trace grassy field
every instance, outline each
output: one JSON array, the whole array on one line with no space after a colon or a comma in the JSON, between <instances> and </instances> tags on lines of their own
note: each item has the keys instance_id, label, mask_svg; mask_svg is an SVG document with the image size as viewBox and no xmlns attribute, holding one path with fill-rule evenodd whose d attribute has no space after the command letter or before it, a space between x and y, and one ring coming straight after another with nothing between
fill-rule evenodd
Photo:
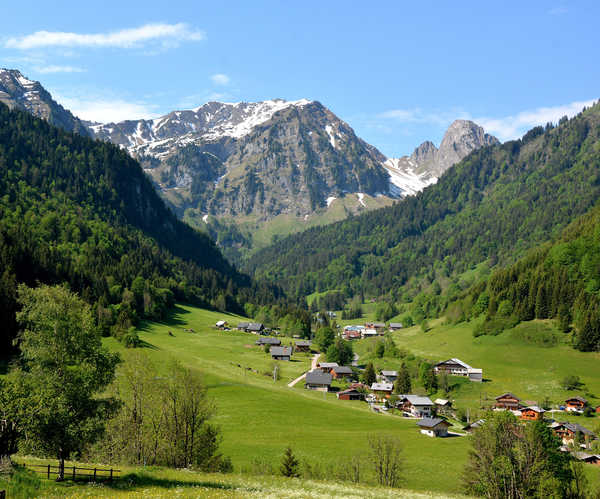
<instances>
[{"instance_id":1,"label":"grassy field","mask_svg":"<svg viewBox=\"0 0 600 499\"><path fill-rule=\"evenodd\" d=\"M286 384L310 367L309 354L294 355L294 362L280 362L282 377L276 382L261 372L271 370L272 362L261 348L253 346L256 336L247 333L218 331L211 326L219 319L230 320L235 324L240 318L180 305L167 324L146 323L139 330L140 337L147 345L146 352L161 363L173 357L188 366L204 373L210 396L215 400L219 411L215 421L223 430L222 452L231 457L236 470L250 470L255 459L264 460L277 467L284 449L289 443L299 459L321 466L358 453L365 454L367 450L367 435L372 433L401 437L407 458L405 466L406 488L447 492L460 492L460 476L469 446L469 438L432 439L421 435L414 421L396 416L375 414L362 402L338 401L333 393L324 394L303 390L300 384L292 389ZM109 338L105 341L112 349L123 350L119 343ZM190 333L183 330L192 328L196 333ZM435 458L435 466L430 465Z\"/></svg>"},{"instance_id":2,"label":"grassy field","mask_svg":"<svg viewBox=\"0 0 600 499\"><path fill-rule=\"evenodd\" d=\"M280 477L248 475L236 473L231 475L201 473L157 467L136 468L123 466L121 478L112 483L56 482L42 478L27 470L20 469L10 482L0 476L0 489L7 489L7 498L16 499L35 497L54 498L163 498L168 499L174 496L181 498L240 498L245 497L268 498L410 498L427 498L460 497L452 494L422 493L407 489L394 489L300 479L288 479ZM30 458L18 458L17 463L38 464L46 461ZM88 463L74 463L81 466L95 466Z\"/></svg>"}]
</instances>

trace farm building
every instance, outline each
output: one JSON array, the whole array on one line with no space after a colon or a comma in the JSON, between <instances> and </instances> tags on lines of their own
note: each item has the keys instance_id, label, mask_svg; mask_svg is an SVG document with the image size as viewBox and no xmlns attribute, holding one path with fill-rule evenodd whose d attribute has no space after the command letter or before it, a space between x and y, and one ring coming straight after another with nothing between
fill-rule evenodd
<instances>
[{"instance_id":1,"label":"farm building","mask_svg":"<svg viewBox=\"0 0 600 499\"><path fill-rule=\"evenodd\" d=\"M343 337L347 340L356 340L361 339L362 335L360 330L347 330L345 329L343 333Z\"/></svg>"},{"instance_id":2,"label":"farm building","mask_svg":"<svg viewBox=\"0 0 600 499\"><path fill-rule=\"evenodd\" d=\"M369 322L365 324L365 328L370 329L375 329L377 333L384 333L386 328L386 324L381 322Z\"/></svg>"},{"instance_id":3,"label":"farm building","mask_svg":"<svg viewBox=\"0 0 600 499\"><path fill-rule=\"evenodd\" d=\"M521 413L520 420L533 421L543 420L544 416L545 410L535 405L529 406L521 409Z\"/></svg>"},{"instance_id":4,"label":"farm building","mask_svg":"<svg viewBox=\"0 0 600 499\"><path fill-rule=\"evenodd\" d=\"M337 393L337 398L341 400L362 400L365 398L365 394L357 390L357 389L350 388L345 390L344 390Z\"/></svg>"},{"instance_id":5,"label":"farm building","mask_svg":"<svg viewBox=\"0 0 600 499\"><path fill-rule=\"evenodd\" d=\"M453 358L434 365L433 371L437 374L445 373L451 375L467 377L471 381L482 382L482 369L474 368L457 358Z\"/></svg>"},{"instance_id":6,"label":"farm building","mask_svg":"<svg viewBox=\"0 0 600 499\"><path fill-rule=\"evenodd\" d=\"M322 371L317 369L307 373L305 380L305 388L307 389L321 391L328 391L332 381L332 377L330 373L325 373Z\"/></svg>"},{"instance_id":7,"label":"farm building","mask_svg":"<svg viewBox=\"0 0 600 499\"><path fill-rule=\"evenodd\" d=\"M422 418L431 416L434 404L428 397L408 394L410 395L401 395L399 401L400 407L403 411L408 412L414 416Z\"/></svg>"},{"instance_id":8,"label":"farm building","mask_svg":"<svg viewBox=\"0 0 600 499\"><path fill-rule=\"evenodd\" d=\"M237 324L237 329L243 331L247 331L249 324L248 322L242 322Z\"/></svg>"},{"instance_id":9,"label":"farm building","mask_svg":"<svg viewBox=\"0 0 600 499\"><path fill-rule=\"evenodd\" d=\"M421 428L421 433L433 437L446 437L448 434L448 428L452 425L441 418L424 418L417 422L417 425Z\"/></svg>"},{"instance_id":10,"label":"farm building","mask_svg":"<svg viewBox=\"0 0 600 499\"><path fill-rule=\"evenodd\" d=\"M288 361L291 359L292 351L292 347L271 346L270 351L271 357L275 360L279 360Z\"/></svg>"},{"instance_id":11,"label":"farm building","mask_svg":"<svg viewBox=\"0 0 600 499\"><path fill-rule=\"evenodd\" d=\"M390 331L394 331L402 329L403 327L402 323L390 323L389 325L389 329Z\"/></svg>"},{"instance_id":12,"label":"farm building","mask_svg":"<svg viewBox=\"0 0 600 499\"><path fill-rule=\"evenodd\" d=\"M279 346L281 345L281 341L279 339L270 337L261 337L254 343L257 345L261 346L268 345L275 346Z\"/></svg>"},{"instance_id":13,"label":"farm building","mask_svg":"<svg viewBox=\"0 0 600 499\"><path fill-rule=\"evenodd\" d=\"M389 383L373 383L370 389L376 396L380 400L382 400L389 397L393 390L393 384Z\"/></svg>"},{"instance_id":14,"label":"farm building","mask_svg":"<svg viewBox=\"0 0 600 499\"><path fill-rule=\"evenodd\" d=\"M300 340L295 342L295 350L299 352L309 352L311 348L312 342L309 340Z\"/></svg>"},{"instance_id":15,"label":"farm building","mask_svg":"<svg viewBox=\"0 0 600 499\"><path fill-rule=\"evenodd\" d=\"M485 419L481 419L471 423L470 423L463 427L463 430L469 432L467 433L471 433L484 425L485 421Z\"/></svg>"},{"instance_id":16,"label":"farm building","mask_svg":"<svg viewBox=\"0 0 600 499\"><path fill-rule=\"evenodd\" d=\"M330 372L334 379L350 378L353 376L353 372L351 368L347 366L336 366L331 369Z\"/></svg>"},{"instance_id":17,"label":"farm building","mask_svg":"<svg viewBox=\"0 0 600 499\"><path fill-rule=\"evenodd\" d=\"M397 371L389 370L382 370L381 373L381 379L383 382L390 383L394 383L398 377L398 373Z\"/></svg>"},{"instance_id":18,"label":"farm building","mask_svg":"<svg viewBox=\"0 0 600 499\"><path fill-rule=\"evenodd\" d=\"M584 398L580 396L576 396L570 398L565 401L565 406L567 411L578 412L582 412L587 405L588 405L588 401Z\"/></svg>"},{"instance_id":19,"label":"farm building","mask_svg":"<svg viewBox=\"0 0 600 499\"><path fill-rule=\"evenodd\" d=\"M513 394L508 392L496 397L496 402L494 407L498 409L519 410L521 405L520 404L520 399Z\"/></svg>"},{"instance_id":20,"label":"farm building","mask_svg":"<svg viewBox=\"0 0 600 499\"><path fill-rule=\"evenodd\" d=\"M228 326L228 325L227 321L223 320L220 320L216 322L215 326L218 328L222 329Z\"/></svg>"},{"instance_id":21,"label":"farm building","mask_svg":"<svg viewBox=\"0 0 600 499\"><path fill-rule=\"evenodd\" d=\"M573 452L572 455L574 458L580 461L584 462L588 464L600 465L600 455L590 454L583 452Z\"/></svg>"},{"instance_id":22,"label":"farm building","mask_svg":"<svg viewBox=\"0 0 600 499\"><path fill-rule=\"evenodd\" d=\"M264 325L261 323L249 323L247 328L246 330L247 332L258 333L262 332L264 329Z\"/></svg>"}]
</instances>

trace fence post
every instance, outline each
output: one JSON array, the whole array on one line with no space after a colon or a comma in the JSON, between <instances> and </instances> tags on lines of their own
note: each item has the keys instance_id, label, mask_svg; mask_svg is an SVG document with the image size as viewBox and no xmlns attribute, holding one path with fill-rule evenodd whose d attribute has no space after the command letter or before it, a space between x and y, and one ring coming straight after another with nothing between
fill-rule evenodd
<instances>
[{"instance_id":1,"label":"fence post","mask_svg":"<svg viewBox=\"0 0 600 499\"><path fill-rule=\"evenodd\" d=\"M47 474L47 478L50 479L50 469L51 467L49 463L48 465Z\"/></svg>"},{"instance_id":2,"label":"fence post","mask_svg":"<svg viewBox=\"0 0 600 499\"><path fill-rule=\"evenodd\" d=\"M96 480L96 471L97 471L95 467L94 469L94 483Z\"/></svg>"},{"instance_id":3,"label":"fence post","mask_svg":"<svg viewBox=\"0 0 600 499\"><path fill-rule=\"evenodd\" d=\"M110 472L109 482L110 481L112 481L113 475L113 470L111 467Z\"/></svg>"},{"instance_id":4,"label":"fence post","mask_svg":"<svg viewBox=\"0 0 600 499\"><path fill-rule=\"evenodd\" d=\"M75 481L76 475L76 468L74 464L73 469L73 481Z\"/></svg>"}]
</instances>

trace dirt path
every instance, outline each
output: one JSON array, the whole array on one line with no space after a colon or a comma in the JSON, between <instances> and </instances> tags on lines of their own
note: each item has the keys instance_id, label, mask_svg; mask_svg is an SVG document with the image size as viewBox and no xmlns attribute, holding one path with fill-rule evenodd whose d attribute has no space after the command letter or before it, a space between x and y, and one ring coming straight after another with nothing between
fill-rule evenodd
<instances>
[{"instance_id":1,"label":"dirt path","mask_svg":"<svg viewBox=\"0 0 600 499\"><path fill-rule=\"evenodd\" d=\"M311 364L311 370L312 370L316 369L318 361L320 354L315 354L312 359ZM305 373L299 377L288 384L288 387L292 387L303 379L305 378L307 373Z\"/></svg>"}]
</instances>

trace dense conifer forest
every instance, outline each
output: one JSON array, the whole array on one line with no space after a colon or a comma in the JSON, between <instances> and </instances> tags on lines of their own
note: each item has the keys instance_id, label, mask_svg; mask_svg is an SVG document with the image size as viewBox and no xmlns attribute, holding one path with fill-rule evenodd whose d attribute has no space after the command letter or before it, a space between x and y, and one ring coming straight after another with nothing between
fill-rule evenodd
<instances>
[{"instance_id":1,"label":"dense conifer forest","mask_svg":"<svg viewBox=\"0 0 600 499\"><path fill-rule=\"evenodd\" d=\"M116 146L66 132L28 114L0 105L0 322L0 353L9 352L17 327L15 321L17 283L66 283L93 306L103 333L126 337L131 326L143 317L159 319L176 300L182 300L206 307L240 312L247 301L259 304L274 301L276 290L269 286L258 286L228 263L207 235L198 232L178 220L159 197L137 162Z\"/></svg>"}]
</instances>

